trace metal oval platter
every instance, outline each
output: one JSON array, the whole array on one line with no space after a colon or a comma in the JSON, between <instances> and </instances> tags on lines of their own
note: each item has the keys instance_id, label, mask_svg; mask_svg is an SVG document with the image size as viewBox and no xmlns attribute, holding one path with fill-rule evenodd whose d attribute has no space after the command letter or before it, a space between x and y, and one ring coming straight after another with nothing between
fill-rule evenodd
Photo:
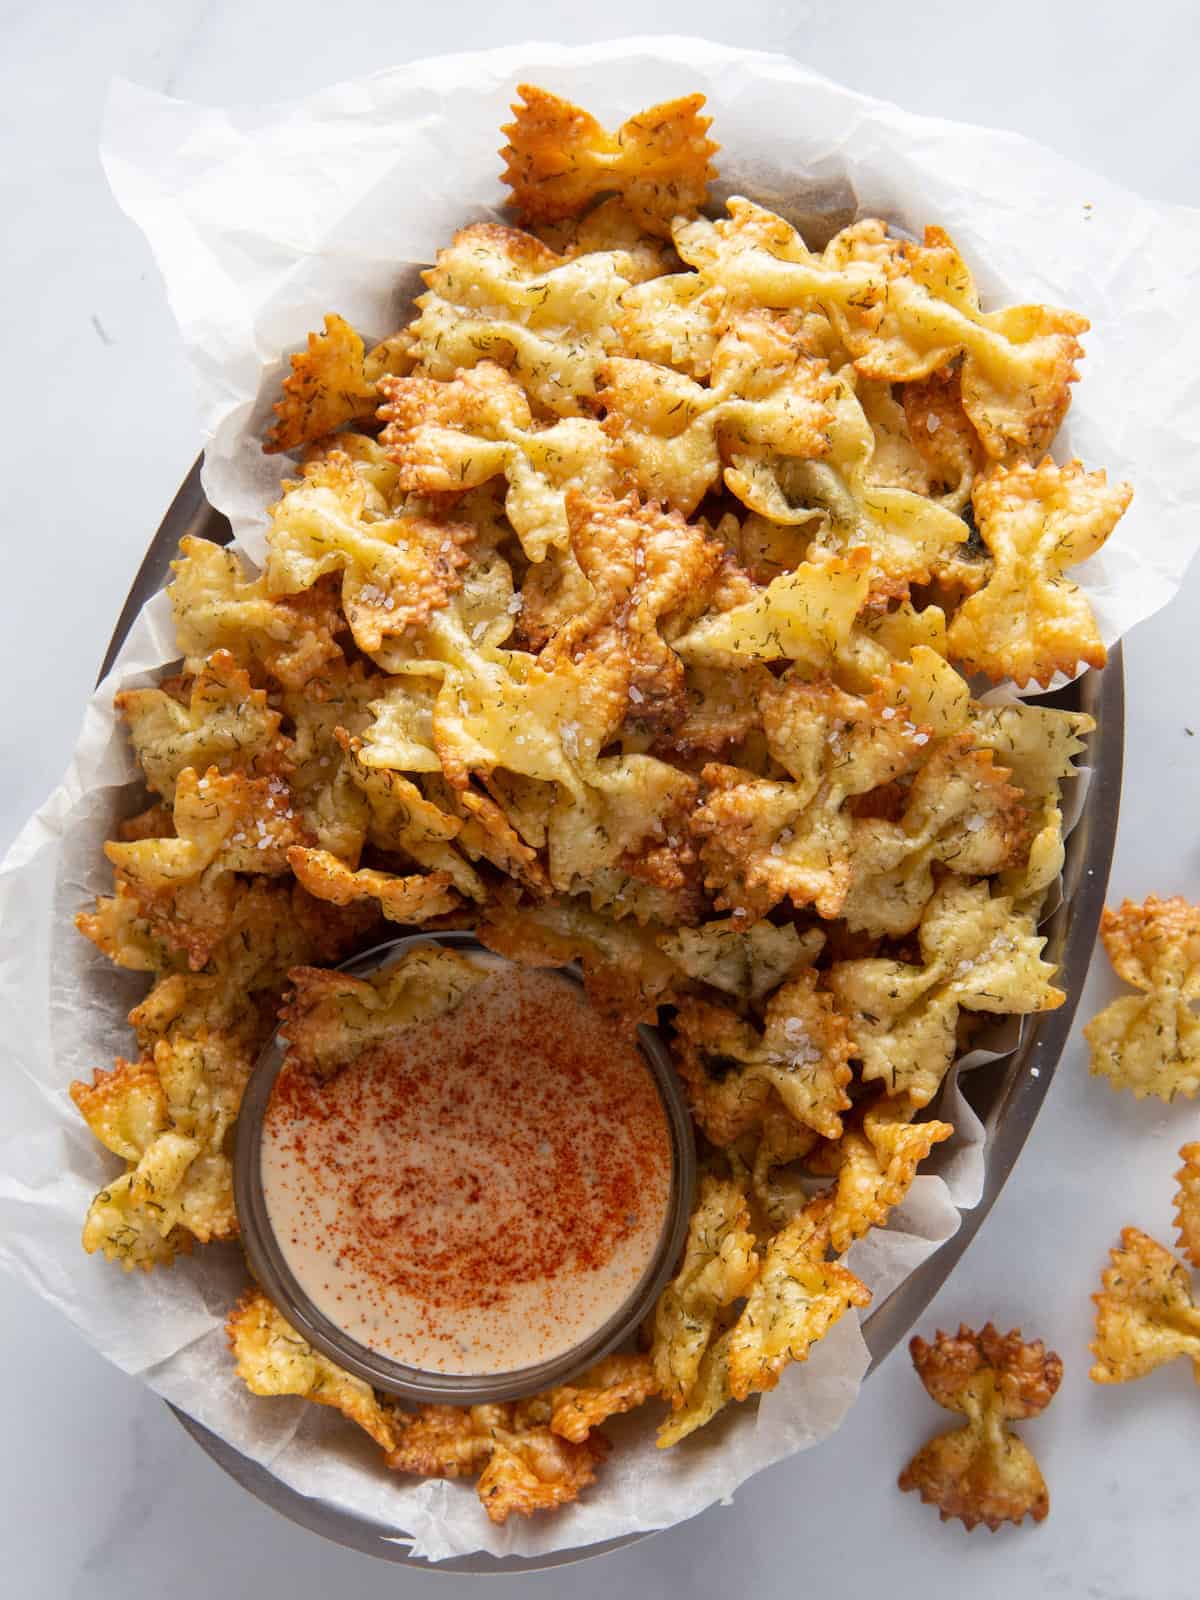
<instances>
[{"instance_id":1,"label":"metal oval platter","mask_svg":"<svg viewBox=\"0 0 1200 1600\"><path fill-rule=\"evenodd\" d=\"M1037 698L1039 704L1089 712L1098 724L1088 743L1089 786L1080 818L1066 841L1062 902L1040 930L1047 938L1046 957L1060 965L1068 1000L1058 1009L1031 1020L1015 1052L965 1075L962 1089L987 1129L985 1186L979 1205L964 1214L958 1231L863 1321L863 1332L872 1356L872 1371L916 1323L980 1227L1003 1186L1030 1131L1067 1040L1095 942L1116 837L1123 758L1125 685L1119 645L1102 672L1090 671L1061 691ZM563 1565L606 1553L652 1535L634 1535L531 1559L495 1557L482 1553L432 1564L412 1556L404 1537L383 1524L347 1513L332 1504L302 1496L183 1413L175 1411L182 1425L219 1466L251 1493L293 1521L339 1544L380 1558L443 1572L518 1572ZM232 538L229 524L204 498L198 459L185 480L153 540L127 597L99 674L105 677L142 605L165 584L181 538L190 535L225 544Z\"/></svg>"}]
</instances>

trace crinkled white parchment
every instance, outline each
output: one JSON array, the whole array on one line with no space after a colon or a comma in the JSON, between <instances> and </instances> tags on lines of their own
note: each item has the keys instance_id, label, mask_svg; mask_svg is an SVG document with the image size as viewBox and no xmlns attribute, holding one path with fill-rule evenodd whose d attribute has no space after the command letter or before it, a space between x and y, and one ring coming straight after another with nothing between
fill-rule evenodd
<instances>
[{"instance_id":1,"label":"crinkled white parchment","mask_svg":"<svg viewBox=\"0 0 1200 1600\"><path fill-rule=\"evenodd\" d=\"M917 232L926 219L946 225L976 269L985 295L1063 303L1093 318L1082 397L1071 417L1072 448L1138 485L1134 507L1086 576L1108 642L1170 599L1196 544L1191 523L1200 495L1200 331L1189 306L1200 263L1200 213L1153 205L1014 135L915 117L832 84L786 59L692 40L657 38L575 49L539 44L415 63L287 105L235 112L194 107L119 82L112 91L103 159L119 201L150 237L199 380L209 499L229 515L247 552L262 555L264 512L288 463L262 457L258 444L285 357L331 308L380 337L401 324L418 269L464 220L492 216L502 199L494 150L517 81L541 81L613 123L646 104L697 88L706 92L721 144L722 194L742 190L794 217L855 204ZM375 1447L330 1412L292 1400L255 1400L232 1374L221 1324L245 1277L236 1246L209 1246L167 1271L129 1275L78 1248L87 1202L115 1167L76 1117L65 1087L132 1046L123 1018L146 981L115 970L69 927L72 913L109 885L100 843L136 801L133 767L110 710L114 689L146 680L174 656L168 607L160 595L145 608L110 676L90 702L74 760L62 785L21 834L0 871L0 1005L9 1062L0 1092L0 1259L65 1313L100 1351L297 1489L379 1520L433 1560L478 1549L530 1555L675 1523L730 1495L755 1471L830 1434L853 1402L869 1358L856 1322L849 1316L756 1407L735 1408L680 1449L656 1452L648 1420L622 1418L611 1427L617 1446L595 1490L554 1516L492 1528L467 1484L409 1480L381 1471ZM958 1130L885 1229L854 1246L849 1262L882 1299L958 1227L958 1208L977 1204L983 1182L983 1131L952 1082L946 1107ZM1013 1048L1013 1030L987 1041L994 1049Z\"/></svg>"}]
</instances>

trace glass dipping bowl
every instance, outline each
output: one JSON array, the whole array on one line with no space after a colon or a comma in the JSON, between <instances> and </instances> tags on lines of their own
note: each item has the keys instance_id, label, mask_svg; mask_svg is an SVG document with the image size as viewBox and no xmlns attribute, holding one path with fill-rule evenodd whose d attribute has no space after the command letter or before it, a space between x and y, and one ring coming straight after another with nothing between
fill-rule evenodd
<instances>
[{"instance_id":1,"label":"glass dipping bowl","mask_svg":"<svg viewBox=\"0 0 1200 1600\"><path fill-rule=\"evenodd\" d=\"M234 1165L235 1198L242 1242L253 1276L290 1324L316 1349L376 1389L414 1402L465 1406L518 1399L565 1382L628 1340L636 1331L670 1277L683 1249L693 1202L695 1179L695 1151L690 1115L666 1045L656 1029L638 1025L638 1043L663 1105L672 1145L672 1171L669 1200L656 1249L639 1282L622 1306L602 1325L572 1349L538 1365L478 1376L428 1372L396 1362L351 1338L313 1304L291 1270L271 1226L262 1183L260 1153L263 1119L286 1052L278 1032L263 1051L249 1079L238 1120ZM439 945L488 956L489 963L513 964L489 951L469 932L447 931L405 936L382 943L342 964L339 970L361 978L416 947ZM553 970L581 984L579 971L569 966Z\"/></svg>"}]
</instances>

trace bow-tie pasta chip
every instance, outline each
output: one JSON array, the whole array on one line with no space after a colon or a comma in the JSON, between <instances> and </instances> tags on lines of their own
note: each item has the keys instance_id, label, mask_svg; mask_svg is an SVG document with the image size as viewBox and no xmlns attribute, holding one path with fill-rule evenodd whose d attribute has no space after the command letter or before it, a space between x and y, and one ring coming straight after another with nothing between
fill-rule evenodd
<instances>
[{"instance_id":1,"label":"bow-tie pasta chip","mask_svg":"<svg viewBox=\"0 0 1200 1600\"><path fill-rule=\"evenodd\" d=\"M1040 1341L1024 1342L1017 1329L1002 1337L990 1322L978 1334L963 1324L955 1337L939 1331L932 1345L918 1336L909 1344L914 1366L932 1400L967 1417L967 1426L931 1439L906 1466L898 1479L901 1490L918 1490L923 1501L938 1507L942 1521L957 1517L969 1532L982 1521L994 1533L1003 1522L1020 1523L1026 1515L1040 1523L1049 1512L1049 1491L1031 1451L1004 1423L1036 1416L1052 1401L1062 1379L1062 1361Z\"/></svg>"},{"instance_id":2,"label":"bow-tie pasta chip","mask_svg":"<svg viewBox=\"0 0 1200 1600\"><path fill-rule=\"evenodd\" d=\"M1200 1020L1191 1005L1200 995L1200 911L1177 896L1164 901L1152 895L1141 905L1126 900L1116 912L1106 908L1101 921L1101 939L1119 977L1143 993L1115 1000L1087 1024L1084 1032L1090 1046L1092 1074L1106 1076L1114 1088L1129 1088L1140 1099L1151 1094L1169 1102L1177 1094L1192 1098L1200 1088Z\"/></svg>"},{"instance_id":3,"label":"bow-tie pasta chip","mask_svg":"<svg viewBox=\"0 0 1200 1600\"><path fill-rule=\"evenodd\" d=\"M1169 1251L1136 1227L1123 1229L1119 1248L1111 1249L1111 1264L1102 1274L1102 1292L1093 1296L1097 1309L1095 1338L1090 1347L1096 1360L1089 1372L1094 1382L1105 1384L1132 1381L1181 1356L1188 1357L1200 1382L1200 1309L1196 1305L1186 1269Z\"/></svg>"},{"instance_id":4,"label":"bow-tie pasta chip","mask_svg":"<svg viewBox=\"0 0 1200 1600\"><path fill-rule=\"evenodd\" d=\"M653 232L666 232L673 216L694 211L705 201L708 182L716 175L710 161L720 148L706 136L711 120L700 115L705 97L695 94L659 104L630 118L612 135L584 110L534 85L521 84L512 122L502 129L510 141L501 152L506 162L504 176L515 208L525 221L551 221L580 212L599 195L617 192L640 225Z\"/></svg>"}]
</instances>

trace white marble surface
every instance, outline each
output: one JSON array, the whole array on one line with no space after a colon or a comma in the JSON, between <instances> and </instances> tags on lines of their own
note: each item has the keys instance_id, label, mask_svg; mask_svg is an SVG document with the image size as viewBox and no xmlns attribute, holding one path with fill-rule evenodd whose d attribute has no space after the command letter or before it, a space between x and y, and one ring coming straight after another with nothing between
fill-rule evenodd
<instances>
[{"instance_id":1,"label":"white marble surface","mask_svg":"<svg viewBox=\"0 0 1200 1600\"><path fill-rule=\"evenodd\" d=\"M0 680L7 688L0 725L0 847L58 778L113 620L144 546L196 451L196 428L187 372L147 249L109 198L95 151L105 84L115 71L181 96L216 102L282 97L379 65L449 49L546 36L570 42L657 27L789 51L831 75L919 110L1013 126L1120 180L1162 196L1197 204L1194 8L1181 0L1143 0L1137 7L1023 0L1000 6L901 8L870 0L853 7L746 0L736 6L607 0L600 25L586 22L584 6L445 0L423 7L371 0L333 11L310 0L122 0L108 5L0 0L0 198L5 225L1 414L7 449L4 582L0 587ZM1075 1039L1016 1173L981 1234L924 1321L924 1330L988 1316L1044 1335L1064 1356L1067 1378L1050 1413L1026 1429L1052 1487L1053 1514L1043 1527L967 1535L893 1487L899 1465L940 1421L900 1352L870 1382L849 1422L832 1442L757 1479L727 1508L570 1574L494 1579L492 1592L661 1593L931 1597L1079 1596L1099 1600L1190 1600L1197 1592L1194 1493L1200 1400L1184 1363L1127 1389L1098 1390L1086 1380L1090 1293L1118 1227L1133 1220L1168 1241L1176 1149L1200 1133L1197 1107L1136 1104L1089 1080ZM0 1357L7 1373L0 1475L0 1593L24 1600L264 1593L307 1600L338 1593L368 1599L405 1589L464 1596L475 1579L408 1573L326 1545L258 1505L207 1461L148 1391L108 1367L50 1310L8 1280L0 1281ZM1138 629L1127 647L1130 711L1127 777L1113 894L1179 891L1200 900L1195 800L1200 758L1191 606L1200 598L1199 573L1170 611ZM1108 991L1101 971L1082 1001L1087 1015Z\"/></svg>"}]
</instances>

